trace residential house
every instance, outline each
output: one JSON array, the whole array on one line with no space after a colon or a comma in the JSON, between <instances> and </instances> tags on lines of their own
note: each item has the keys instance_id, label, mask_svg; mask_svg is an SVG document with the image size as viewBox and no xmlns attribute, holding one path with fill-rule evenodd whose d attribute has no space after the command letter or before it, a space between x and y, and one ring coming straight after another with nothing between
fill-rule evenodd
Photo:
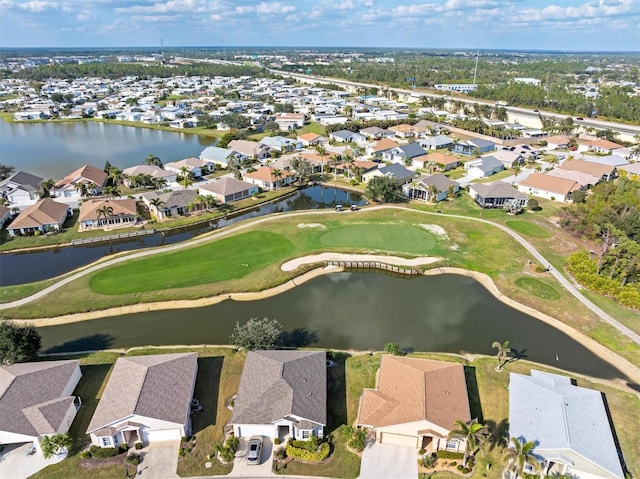
<instances>
[{"instance_id":1,"label":"residential house","mask_svg":"<svg viewBox=\"0 0 640 479\"><path fill-rule=\"evenodd\" d=\"M386 176L393 179L395 183L399 186L403 185L411 181L416 176L415 172L409 170L398 163L392 163L392 164L368 171L362 175L362 181L366 183L377 176Z\"/></svg>"},{"instance_id":2,"label":"residential house","mask_svg":"<svg viewBox=\"0 0 640 479\"><path fill-rule=\"evenodd\" d=\"M298 440L307 440L314 436L323 437L327 421L326 404L327 399L326 356L325 351L268 350L270 351L257 350L248 352L242 373L230 423L236 437L247 438L256 435L283 439L288 436Z\"/></svg>"},{"instance_id":3,"label":"residential house","mask_svg":"<svg viewBox=\"0 0 640 479\"><path fill-rule=\"evenodd\" d=\"M566 179L575 182L579 185L581 189L587 189L594 185L598 184L601 180L601 177L595 175L584 173L579 171L556 168L544 173L549 176L557 177Z\"/></svg>"},{"instance_id":4,"label":"residential house","mask_svg":"<svg viewBox=\"0 0 640 479\"><path fill-rule=\"evenodd\" d=\"M438 152L434 152L426 155L423 161L423 165L419 166L421 168L428 168L429 163L435 164L438 169L442 171L447 171L459 167L463 162L457 157Z\"/></svg>"},{"instance_id":5,"label":"residential house","mask_svg":"<svg viewBox=\"0 0 640 479\"><path fill-rule=\"evenodd\" d=\"M413 138L416 136L416 132L414 126L407 124L402 124L389 127L389 130L393 131L396 137L402 139Z\"/></svg>"},{"instance_id":6,"label":"residential house","mask_svg":"<svg viewBox=\"0 0 640 479\"><path fill-rule=\"evenodd\" d=\"M489 155L500 161L503 165L505 169L509 169L514 167L518 167L523 165L525 161L525 156L517 151L502 150L498 150Z\"/></svg>"},{"instance_id":7,"label":"residential house","mask_svg":"<svg viewBox=\"0 0 640 479\"><path fill-rule=\"evenodd\" d=\"M570 137L559 135L549 137L542 139L547 142L546 148L549 150L564 149L568 148L568 145L570 141Z\"/></svg>"},{"instance_id":8,"label":"residential house","mask_svg":"<svg viewBox=\"0 0 640 479\"><path fill-rule=\"evenodd\" d=\"M79 198L82 196L83 190L94 195L100 194L108 176L106 172L98 168L91 165L85 165L71 173L61 180L57 182L51 192L51 197Z\"/></svg>"},{"instance_id":9,"label":"residential house","mask_svg":"<svg viewBox=\"0 0 640 479\"><path fill-rule=\"evenodd\" d=\"M295 181L295 175L291 172L287 170L281 170L268 166L261 166L254 171L245 173L244 178L245 181L258 186L265 190L275 190L292 183Z\"/></svg>"},{"instance_id":10,"label":"residential house","mask_svg":"<svg viewBox=\"0 0 640 479\"><path fill-rule=\"evenodd\" d=\"M464 168L469 176L475 178L486 178L505 169L502 162L491 155L464 163Z\"/></svg>"},{"instance_id":11,"label":"residential house","mask_svg":"<svg viewBox=\"0 0 640 479\"><path fill-rule=\"evenodd\" d=\"M297 135L297 139L306 147L319 145L323 138L322 136L314 133L309 132L301 135Z\"/></svg>"},{"instance_id":12,"label":"residential house","mask_svg":"<svg viewBox=\"0 0 640 479\"><path fill-rule=\"evenodd\" d=\"M254 141L244 140L233 140L228 143L228 148L243 158L246 158L250 160L256 160L260 161L269 157L269 151L268 147Z\"/></svg>"},{"instance_id":13,"label":"residential house","mask_svg":"<svg viewBox=\"0 0 640 479\"><path fill-rule=\"evenodd\" d=\"M168 192L157 192L157 191L141 194L142 200L152 213L160 220L170 217L181 216L185 214L189 211L189 205L195 200L197 193L192 190L177 190Z\"/></svg>"},{"instance_id":14,"label":"residential house","mask_svg":"<svg viewBox=\"0 0 640 479\"><path fill-rule=\"evenodd\" d=\"M154 165L137 165L122 170L125 176L124 183L127 187L132 187L134 183L131 178L142 175L150 177L153 179L164 180L168 183L173 183L177 181L177 172L168 169L164 169Z\"/></svg>"},{"instance_id":15,"label":"residential house","mask_svg":"<svg viewBox=\"0 0 640 479\"><path fill-rule=\"evenodd\" d=\"M306 118L304 114L300 113L289 113L285 112L279 114L275 116L274 120L278 125L280 129L287 131L296 129L301 128L304 126Z\"/></svg>"},{"instance_id":16,"label":"residential house","mask_svg":"<svg viewBox=\"0 0 640 479\"><path fill-rule=\"evenodd\" d=\"M442 135L436 135L438 136L428 137L418 140L418 142L423 148L427 150L450 149L453 147L454 142L448 136Z\"/></svg>"},{"instance_id":17,"label":"residential house","mask_svg":"<svg viewBox=\"0 0 640 479\"><path fill-rule=\"evenodd\" d=\"M624 165L629 164L628 159L620 155L616 149L616 153L604 156L602 155L596 155L582 156L581 159L592 162L597 163L618 167Z\"/></svg>"},{"instance_id":18,"label":"residential house","mask_svg":"<svg viewBox=\"0 0 640 479\"><path fill-rule=\"evenodd\" d=\"M108 229L135 225L138 217L136 201L130 198L124 199L114 199L110 200L101 198L91 198L83 201L80 208L79 219L79 231L84 231L94 229Z\"/></svg>"},{"instance_id":19,"label":"residential house","mask_svg":"<svg viewBox=\"0 0 640 479\"><path fill-rule=\"evenodd\" d=\"M403 445L425 450L430 454L440 450L455 452L464 452L466 445L465 439L448 439L448 433L455 428L455 421L469 422L471 418L464 368L461 364L389 355L382 355L376 389L364 389L360 402L357 422L359 426L374 429L376 441L383 444Z\"/></svg>"},{"instance_id":20,"label":"residential house","mask_svg":"<svg viewBox=\"0 0 640 479\"><path fill-rule=\"evenodd\" d=\"M67 205L55 201L49 198L45 198L26 208L15 218L7 228L9 236L24 235L28 236L45 233L51 231L59 231L62 227L69 213L69 209Z\"/></svg>"},{"instance_id":21,"label":"residential house","mask_svg":"<svg viewBox=\"0 0 640 479\"><path fill-rule=\"evenodd\" d=\"M403 195L409 199L427 202L431 201L438 202L445 200L449 195L450 191L456 194L459 190L459 184L441 173L429 176L423 176L414 180L410 183L403 185Z\"/></svg>"},{"instance_id":22,"label":"residential house","mask_svg":"<svg viewBox=\"0 0 640 479\"><path fill-rule=\"evenodd\" d=\"M237 154L232 150L228 148L222 148L213 146L209 146L202 151L199 156L200 159L208 163L212 163L213 165L217 165L224 168L228 168L229 162L237 158Z\"/></svg>"},{"instance_id":23,"label":"residential house","mask_svg":"<svg viewBox=\"0 0 640 479\"><path fill-rule=\"evenodd\" d=\"M373 159L381 159L385 155L391 158L392 154L389 152L400 145L398 143L390 139L383 139L366 146L366 153L372 156Z\"/></svg>"},{"instance_id":24,"label":"residential house","mask_svg":"<svg viewBox=\"0 0 640 479\"><path fill-rule=\"evenodd\" d=\"M579 479L621 479L625 478L609 414L601 392L576 386L569 377L531 369L530 376L510 372L509 393L509 437L536 443L533 454L543 460L541 475L572 477ZM533 473L530 467L525 466L525 473Z\"/></svg>"},{"instance_id":25,"label":"residential house","mask_svg":"<svg viewBox=\"0 0 640 479\"><path fill-rule=\"evenodd\" d=\"M16 444L32 442L36 449L41 452L40 439L45 436L67 433L79 407L73 393L82 375L78 360L62 360L60 361L45 361L0 365L0 438L0 444Z\"/></svg>"},{"instance_id":26,"label":"residential house","mask_svg":"<svg viewBox=\"0 0 640 479\"><path fill-rule=\"evenodd\" d=\"M199 187L199 194L204 195L213 195L219 203L223 204L249 197L259 192L259 187L251 183L235 179L236 178L226 176L219 178L212 182L207 183Z\"/></svg>"},{"instance_id":27,"label":"residential house","mask_svg":"<svg viewBox=\"0 0 640 479\"><path fill-rule=\"evenodd\" d=\"M603 138L594 140L581 142L578 146L578 151L581 152L587 151L592 152L608 154L612 154L615 150L623 148L623 146L616 143Z\"/></svg>"},{"instance_id":28,"label":"residential house","mask_svg":"<svg viewBox=\"0 0 640 479\"><path fill-rule=\"evenodd\" d=\"M367 160L353 160L351 163L343 162L334 165L334 168L337 174L345 174L349 177L355 177L357 181L361 181L362 175L379 167L379 163Z\"/></svg>"},{"instance_id":29,"label":"residential house","mask_svg":"<svg viewBox=\"0 0 640 479\"><path fill-rule=\"evenodd\" d=\"M636 181L640 181L640 162L621 166L620 165L617 169L621 177L626 177L632 180Z\"/></svg>"},{"instance_id":30,"label":"residential house","mask_svg":"<svg viewBox=\"0 0 640 479\"><path fill-rule=\"evenodd\" d=\"M473 138L465 141L460 141L452 146L452 150L454 153L469 156L473 155L477 153L486 153L492 151L496 149L495 145L492 141L477 138Z\"/></svg>"},{"instance_id":31,"label":"residential house","mask_svg":"<svg viewBox=\"0 0 640 479\"><path fill-rule=\"evenodd\" d=\"M357 143L364 142L367 138L359 133L346 130L338 130L340 131L333 132L329 134L329 139L339 142L348 143Z\"/></svg>"},{"instance_id":32,"label":"residential house","mask_svg":"<svg viewBox=\"0 0 640 479\"><path fill-rule=\"evenodd\" d=\"M477 204L484 208L502 208L507 200L517 200L519 206L526 207L529 197L512 186L502 181L495 181L497 182L486 184L488 183L469 184L469 194Z\"/></svg>"},{"instance_id":33,"label":"residential house","mask_svg":"<svg viewBox=\"0 0 640 479\"><path fill-rule=\"evenodd\" d=\"M266 136L260 141L260 145L266 146L269 150L273 150L281 152L281 153L290 152L303 149L303 145L301 141L283 137L279 136Z\"/></svg>"},{"instance_id":34,"label":"residential house","mask_svg":"<svg viewBox=\"0 0 640 479\"><path fill-rule=\"evenodd\" d=\"M561 202L565 202L570 200L572 191L581 189L581 185L575 181L570 179L545 174L537 173L533 173L523 180L517 186L518 190L524 193L543 198Z\"/></svg>"},{"instance_id":35,"label":"residential house","mask_svg":"<svg viewBox=\"0 0 640 479\"><path fill-rule=\"evenodd\" d=\"M176 353L152 355L120 357L115 363L86 432L90 435L91 443L99 447L118 447L122 444L133 446L136 442L147 443L171 440L179 441L181 437L190 437L192 432L190 414L198 367L197 360L197 353Z\"/></svg>"},{"instance_id":36,"label":"residential house","mask_svg":"<svg viewBox=\"0 0 640 479\"><path fill-rule=\"evenodd\" d=\"M399 146L390 151L391 157L391 161L396 162L402 163L409 164L415 159L419 157L426 157L426 152L419 144L414 142Z\"/></svg>"},{"instance_id":37,"label":"residential house","mask_svg":"<svg viewBox=\"0 0 640 479\"><path fill-rule=\"evenodd\" d=\"M367 139L372 140L390 139L395 137L395 133L389 129L385 129L375 126L361 129L359 133L367 138Z\"/></svg>"},{"instance_id":38,"label":"residential house","mask_svg":"<svg viewBox=\"0 0 640 479\"><path fill-rule=\"evenodd\" d=\"M612 165L607 165L588 161L573 159L564 161L559 169L577 171L595 176L600 177L602 181L607 181L616 177L616 167Z\"/></svg>"},{"instance_id":39,"label":"residential house","mask_svg":"<svg viewBox=\"0 0 640 479\"><path fill-rule=\"evenodd\" d=\"M0 228L2 228L6 222L10 219L12 215L11 213L11 209L5 206L1 205L0 206Z\"/></svg>"},{"instance_id":40,"label":"residential house","mask_svg":"<svg viewBox=\"0 0 640 479\"><path fill-rule=\"evenodd\" d=\"M171 172L176 173L176 177L182 174L183 168L185 168L195 177L201 177L209 173L213 164L205 161L200 158L192 157L164 164L164 170Z\"/></svg>"},{"instance_id":41,"label":"residential house","mask_svg":"<svg viewBox=\"0 0 640 479\"><path fill-rule=\"evenodd\" d=\"M23 205L35 202L40 196L41 184L45 179L26 172L19 171L0 182L0 196L7 200L11 206L18 204Z\"/></svg>"}]
</instances>

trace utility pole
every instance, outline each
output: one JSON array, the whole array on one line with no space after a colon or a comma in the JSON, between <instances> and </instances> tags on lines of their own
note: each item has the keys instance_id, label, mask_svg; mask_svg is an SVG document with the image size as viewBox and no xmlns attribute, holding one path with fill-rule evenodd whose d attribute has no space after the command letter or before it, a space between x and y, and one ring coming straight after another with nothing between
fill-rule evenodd
<instances>
[{"instance_id":1,"label":"utility pole","mask_svg":"<svg viewBox=\"0 0 640 479\"><path fill-rule=\"evenodd\" d=\"M473 83L474 87L476 86L477 72L478 66L479 50L478 48L477 52L475 65Z\"/></svg>"}]
</instances>

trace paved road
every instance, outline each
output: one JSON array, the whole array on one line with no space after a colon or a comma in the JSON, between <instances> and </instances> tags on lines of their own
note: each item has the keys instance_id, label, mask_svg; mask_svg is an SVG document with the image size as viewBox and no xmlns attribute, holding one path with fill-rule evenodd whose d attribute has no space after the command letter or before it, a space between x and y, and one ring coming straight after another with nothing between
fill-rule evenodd
<instances>
[{"instance_id":1,"label":"paved road","mask_svg":"<svg viewBox=\"0 0 640 479\"><path fill-rule=\"evenodd\" d=\"M310 216L328 214L327 210L308 211L276 214L255 219L228 228L221 231L205 235L196 239L168 246L141 251L94 264L94 265L75 273L44 289L30 296L8 303L0 304L0 310L18 307L41 298L67 284L92 272L130 260L181 249L204 243L229 234L252 227L254 225L285 217ZM598 307L583 295L579 291L573 283L568 280L558 271L552 268L550 272L570 294L601 318L635 343L640 344L640 335L622 324ZM446 216L479 222L491 225L507 233L526 249L535 259L543 265L550 265L549 261L527 241L517 233L505 226L488 220L459 215L443 214ZM396 209L436 216L443 215L442 213L421 212L407 207L386 205L370 207L363 210Z\"/></svg>"}]
</instances>

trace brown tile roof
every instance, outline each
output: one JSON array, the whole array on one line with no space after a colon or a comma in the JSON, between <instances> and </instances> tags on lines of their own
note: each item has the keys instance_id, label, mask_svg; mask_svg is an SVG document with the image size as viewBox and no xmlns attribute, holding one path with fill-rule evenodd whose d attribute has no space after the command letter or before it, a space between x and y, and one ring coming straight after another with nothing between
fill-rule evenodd
<instances>
[{"instance_id":1,"label":"brown tile roof","mask_svg":"<svg viewBox=\"0 0 640 479\"><path fill-rule=\"evenodd\" d=\"M591 185L595 185L601 180L601 176L594 175L573 170L568 170L556 168L546 172L546 175L563 178L577 182L581 186Z\"/></svg>"},{"instance_id":2,"label":"brown tile roof","mask_svg":"<svg viewBox=\"0 0 640 479\"><path fill-rule=\"evenodd\" d=\"M272 350L274 351L252 351L248 353L242 374L231 420L232 424L269 424L290 414L326 426L326 352L320 351Z\"/></svg>"},{"instance_id":3,"label":"brown tile roof","mask_svg":"<svg viewBox=\"0 0 640 479\"><path fill-rule=\"evenodd\" d=\"M229 149L248 156L252 156L256 155L259 146L259 142L252 141L248 140L233 140L229 142L228 147Z\"/></svg>"},{"instance_id":4,"label":"brown tile roof","mask_svg":"<svg viewBox=\"0 0 640 479\"><path fill-rule=\"evenodd\" d=\"M389 127L389 130L396 132L414 132L415 128L411 125L407 124L399 124L401 125L397 125Z\"/></svg>"},{"instance_id":5,"label":"brown tile roof","mask_svg":"<svg viewBox=\"0 0 640 479\"><path fill-rule=\"evenodd\" d=\"M190 157L188 158L182 159L174 162L166 163L164 168L172 168L179 169L183 167L192 168L201 168L208 163L199 158Z\"/></svg>"},{"instance_id":6,"label":"brown tile roof","mask_svg":"<svg viewBox=\"0 0 640 479\"><path fill-rule=\"evenodd\" d=\"M297 138L301 140L308 141L308 142L316 140L321 137L320 135L313 133L309 132L298 136Z\"/></svg>"},{"instance_id":7,"label":"brown tile roof","mask_svg":"<svg viewBox=\"0 0 640 479\"><path fill-rule=\"evenodd\" d=\"M538 173L533 173L527 178L520 182L518 186L537 189L560 194L564 197L571 192L580 188L580 186L576 181L564 178Z\"/></svg>"},{"instance_id":8,"label":"brown tile roof","mask_svg":"<svg viewBox=\"0 0 640 479\"><path fill-rule=\"evenodd\" d=\"M13 222L9 225L9 229L33 228L51 224L61 224L65 219L67 214L68 206L48 198L40 200L36 203L24 209Z\"/></svg>"},{"instance_id":9,"label":"brown tile roof","mask_svg":"<svg viewBox=\"0 0 640 479\"><path fill-rule=\"evenodd\" d=\"M187 424L197 371L197 353L176 353L144 356L122 357L117 360L87 430L87 433L104 427L134 414L180 424Z\"/></svg>"},{"instance_id":10,"label":"brown tile roof","mask_svg":"<svg viewBox=\"0 0 640 479\"><path fill-rule=\"evenodd\" d=\"M66 360L64 361L47 361L0 366L0 430L30 436L38 436L44 434L51 434L58 431L74 397L62 395L79 365L79 360Z\"/></svg>"},{"instance_id":11,"label":"brown tile roof","mask_svg":"<svg viewBox=\"0 0 640 479\"><path fill-rule=\"evenodd\" d=\"M272 167L264 166L260 166L256 171L252 172L246 172L245 177L267 182L275 182L283 179L293 175L294 174L287 170L280 170L282 176L278 178L273 174L276 169Z\"/></svg>"},{"instance_id":12,"label":"brown tile roof","mask_svg":"<svg viewBox=\"0 0 640 479\"><path fill-rule=\"evenodd\" d=\"M110 217L113 218L120 217L137 216L137 209L135 200L127 198L128 199L115 199L111 200L103 199L88 199L83 201L80 210L79 217L79 221L97 220L99 217L97 211L104 207L110 207L114 210Z\"/></svg>"},{"instance_id":13,"label":"brown tile roof","mask_svg":"<svg viewBox=\"0 0 640 479\"><path fill-rule=\"evenodd\" d=\"M615 170L615 166L581 160L573 159L564 162L559 168L566 170L573 170L594 175L600 177L604 175L609 175Z\"/></svg>"},{"instance_id":14,"label":"brown tile roof","mask_svg":"<svg viewBox=\"0 0 640 479\"><path fill-rule=\"evenodd\" d=\"M557 136L546 137L548 138L541 138L548 143L551 143L559 145L567 144L570 140L568 137L559 135L555 135Z\"/></svg>"},{"instance_id":15,"label":"brown tile roof","mask_svg":"<svg viewBox=\"0 0 640 479\"><path fill-rule=\"evenodd\" d=\"M373 148L373 150L376 152L388 150L399 146L400 145L396 142L390 139L384 139L377 141Z\"/></svg>"},{"instance_id":16,"label":"brown tile roof","mask_svg":"<svg viewBox=\"0 0 640 479\"><path fill-rule=\"evenodd\" d=\"M616 167L620 170L623 170L631 174L640 174L640 163L632 163L634 164L623 165Z\"/></svg>"},{"instance_id":17,"label":"brown tile roof","mask_svg":"<svg viewBox=\"0 0 640 479\"><path fill-rule=\"evenodd\" d=\"M460 163L461 161L460 159L454 156L438 152L430 153L426 156L425 161L433 161L437 164L447 165L456 163Z\"/></svg>"},{"instance_id":18,"label":"brown tile roof","mask_svg":"<svg viewBox=\"0 0 640 479\"><path fill-rule=\"evenodd\" d=\"M399 424L422 420L426 420L447 429L452 429L455 421L460 420L467 422L471 419L464 369L461 364L387 355L382 355L377 389L364 389L359 414L359 424L377 427Z\"/></svg>"},{"instance_id":19,"label":"brown tile roof","mask_svg":"<svg viewBox=\"0 0 640 479\"><path fill-rule=\"evenodd\" d=\"M99 186L104 185L108 176L107 173L100 169L91 165L85 165L71 173L55 184L55 188L62 188L69 185L81 183L88 183L92 182Z\"/></svg>"},{"instance_id":20,"label":"brown tile roof","mask_svg":"<svg viewBox=\"0 0 640 479\"><path fill-rule=\"evenodd\" d=\"M583 142L584 145L591 147L595 147L599 148L612 150L622 148L622 146L616 143L603 138L600 139Z\"/></svg>"}]
</instances>

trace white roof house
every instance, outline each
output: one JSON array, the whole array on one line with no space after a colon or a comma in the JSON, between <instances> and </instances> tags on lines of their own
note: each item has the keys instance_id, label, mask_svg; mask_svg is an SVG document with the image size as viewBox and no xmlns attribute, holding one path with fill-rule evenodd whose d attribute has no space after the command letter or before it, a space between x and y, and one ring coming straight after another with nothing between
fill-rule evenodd
<instances>
[{"instance_id":1,"label":"white roof house","mask_svg":"<svg viewBox=\"0 0 640 479\"><path fill-rule=\"evenodd\" d=\"M509 388L509 436L535 442L536 446L533 452L544 459L544 473L549 474L556 472L581 479L605 478L610 479L622 479L624 476L602 395L599 391L584 388L573 385L571 378L535 370L531 370L531 376L511 373Z\"/></svg>"}]
</instances>

